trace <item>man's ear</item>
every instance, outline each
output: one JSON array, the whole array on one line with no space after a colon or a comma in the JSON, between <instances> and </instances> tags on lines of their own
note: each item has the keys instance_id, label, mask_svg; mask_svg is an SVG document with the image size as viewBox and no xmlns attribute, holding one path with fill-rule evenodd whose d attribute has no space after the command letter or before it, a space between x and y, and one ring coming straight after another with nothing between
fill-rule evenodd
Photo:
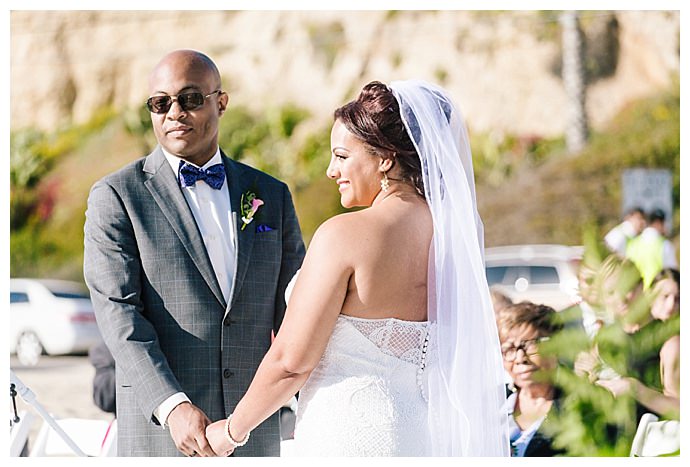
<instances>
[{"instance_id":1,"label":"man's ear","mask_svg":"<svg viewBox=\"0 0 690 467\"><path fill-rule=\"evenodd\" d=\"M222 92L219 97L218 102L219 116L222 116L226 110L229 99L228 93Z\"/></svg>"}]
</instances>

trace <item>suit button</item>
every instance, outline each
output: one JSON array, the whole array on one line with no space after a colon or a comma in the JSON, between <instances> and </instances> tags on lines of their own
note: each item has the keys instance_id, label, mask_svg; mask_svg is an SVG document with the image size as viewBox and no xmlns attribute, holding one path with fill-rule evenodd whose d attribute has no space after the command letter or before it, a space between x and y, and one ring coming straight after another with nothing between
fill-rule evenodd
<instances>
[{"instance_id":1,"label":"suit button","mask_svg":"<svg viewBox=\"0 0 690 467\"><path fill-rule=\"evenodd\" d=\"M223 321L224 326L229 326L232 322L232 321L229 316L226 316Z\"/></svg>"},{"instance_id":2,"label":"suit button","mask_svg":"<svg viewBox=\"0 0 690 467\"><path fill-rule=\"evenodd\" d=\"M225 378L229 378L235 374L228 369L224 369L223 374L223 375Z\"/></svg>"}]
</instances>

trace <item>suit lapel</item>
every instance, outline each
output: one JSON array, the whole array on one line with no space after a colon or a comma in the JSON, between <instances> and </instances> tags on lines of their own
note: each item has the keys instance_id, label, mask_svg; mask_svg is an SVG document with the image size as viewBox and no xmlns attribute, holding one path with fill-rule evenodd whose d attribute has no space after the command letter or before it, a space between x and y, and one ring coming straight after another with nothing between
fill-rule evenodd
<instances>
[{"instance_id":1,"label":"suit lapel","mask_svg":"<svg viewBox=\"0 0 690 467\"><path fill-rule=\"evenodd\" d=\"M176 177L159 147L145 160L144 169L150 176L144 184L174 230L211 290L222 306L226 306L225 302L202 238L192 213L177 182Z\"/></svg>"},{"instance_id":2,"label":"suit lapel","mask_svg":"<svg viewBox=\"0 0 690 467\"><path fill-rule=\"evenodd\" d=\"M242 231L241 199L243 194L252 187L243 185L248 182L240 175L241 166L228 158L221 151L229 185L229 190L231 201L232 218L235 231L236 245L236 260L235 275L233 281L231 292L231 299L228 309L232 307L237 297L247 271L249 265L255 234L255 227L250 224Z\"/></svg>"}]
</instances>

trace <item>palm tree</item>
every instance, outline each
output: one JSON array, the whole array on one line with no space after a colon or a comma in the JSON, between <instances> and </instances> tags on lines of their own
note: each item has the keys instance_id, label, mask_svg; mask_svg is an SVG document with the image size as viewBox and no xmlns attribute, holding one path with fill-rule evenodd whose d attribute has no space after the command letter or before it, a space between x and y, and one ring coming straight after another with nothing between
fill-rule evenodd
<instances>
[{"instance_id":1,"label":"palm tree","mask_svg":"<svg viewBox=\"0 0 690 467\"><path fill-rule=\"evenodd\" d=\"M585 74L583 34L578 22L578 11L564 11L559 18L562 28L562 55L563 59L562 76L568 100L567 114L568 118L566 132L566 141L568 152L572 154L581 151L586 143L588 136L588 125L585 105L586 101L586 78Z\"/></svg>"}]
</instances>

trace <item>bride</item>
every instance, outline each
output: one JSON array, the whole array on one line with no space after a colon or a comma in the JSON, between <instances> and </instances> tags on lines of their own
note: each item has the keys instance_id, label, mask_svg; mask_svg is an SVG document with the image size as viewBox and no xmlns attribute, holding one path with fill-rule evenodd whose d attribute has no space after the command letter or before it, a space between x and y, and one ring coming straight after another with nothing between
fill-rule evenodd
<instances>
[{"instance_id":1,"label":"bride","mask_svg":"<svg viewBox=\"0 0 690 467\"><path fill-rule=\"evenodd\" d=\"M251 431L299 391L294 447L299 456L507 456L509 444L501 357L494 316L484 272L482 224L476 206L471 154L462 116L442 89L423 81L397 81L388 86L376 81L365 86L357 99L336 110L331 137L332 157L326 174L337 183L343 206L368 208L330 218L315 233L289 298L286 314L280 330L247 391L229 418L208 425L207 437L217 455L227 455L247 442Z\"/></svg>"}]
</instances>

